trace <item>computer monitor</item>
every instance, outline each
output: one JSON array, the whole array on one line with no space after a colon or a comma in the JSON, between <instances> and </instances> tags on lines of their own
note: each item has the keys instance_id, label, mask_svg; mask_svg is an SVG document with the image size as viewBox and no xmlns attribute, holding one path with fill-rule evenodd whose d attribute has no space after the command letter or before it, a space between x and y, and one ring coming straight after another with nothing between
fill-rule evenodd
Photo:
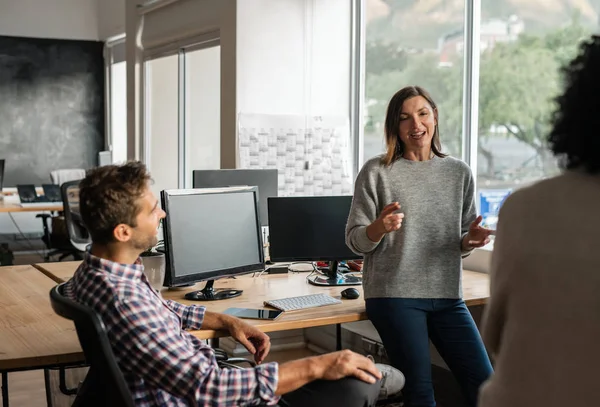
<instances>
[{"instance_id":1,"label":"computer monitor","mask_svg":"<svg viewBox=\"0 0 600 407\"><path fill-rule=\"evenodd\" d=\"M60 186L56 184L42 184L45 199L50 202L62 202L62 197L61 193Z\"/></svg>"},{"instance_id":2,"label":"computer monitor","mask_svg":"<svg viewBox=\"0 0 600 407\"><path fill-rule=\"evenodd\" d=\"M193 170L193 188L200 188L228 187L235 186L257 186L259 191L260 222L262 226L268 226L267 198L278 196L278 174L277 169L221 169L219 170Z\"/></svg>"},{"instance_id":3,"label":"computer monitor","mask_svg":"<svg viewBox=\"0 0 600 407\"><path fill-rule=\"evenodd\" d=\"M204 289L186 294L186 298L201 300L218 300L241 295L242 290L213 290L214 279L249 273L264 269L264 257L261 238L261 229L258 219L258 187L241 187L236 188L162 190L161 197L163 208L166 212L166 217L163 221L163 231L165 247L166 266L165 285L169 287L187 285L201 281L207 281Z\"/></svg>"},{"instance_id":4,"label":"computer monitor","mask_svg":"<svg viewBox=\"0 0 600 407\"><path fill-rule=\"evenodd\" d=\"M0 194L2 191L3 185L4 171L5 165L5 161L4 159L0 159Z\"/></svg>"},{"instance_id":5,"label":"computer monitor","mask_svg":"<svg viewBox=\"0 0 600 407\"><path fill-rule=\"evenodd\" d=\"M350 250L345 243L345 229L352 201L352 196L317 196L315 197L276 197L268 199L270 255L273 262L301 261L329 261L329 267L326 271L326 276L312 275L308 278L309 282L316 285L358 285L362 283L362 279L358 277L340 273L338 269L339 262L343 260L360 259L361 257Z\"/></svg>"},{"instance_id":6,"label":"computer monitor","mask_svg":"<svg viewBox=\"0 0 600 407\"><path fill-rule=\"evenodd\" d=\"M17 190L21 203L32 203L40 201L35 188L35 185L31 184L16 184Z\"/></svg>"}]
</instances>

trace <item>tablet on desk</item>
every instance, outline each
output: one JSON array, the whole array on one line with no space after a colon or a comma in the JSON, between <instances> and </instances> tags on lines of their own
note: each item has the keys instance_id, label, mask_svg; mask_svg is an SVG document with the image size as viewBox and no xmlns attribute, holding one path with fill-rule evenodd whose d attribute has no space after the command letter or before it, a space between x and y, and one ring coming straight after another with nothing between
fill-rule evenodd
<instances>
[{"instance_id":1,"label":"tablet on desk","mask_svg":"<svg viewBox=\"0 0 600 407\"><path fill-rule=\"evenodd\" d=\"M259 309L237 308L229 308L224 311L224 314L231 315L240 318L256 319L267 320L274 320L278 318L283 312L279 310Z\"/></svg>"}]
</instances>

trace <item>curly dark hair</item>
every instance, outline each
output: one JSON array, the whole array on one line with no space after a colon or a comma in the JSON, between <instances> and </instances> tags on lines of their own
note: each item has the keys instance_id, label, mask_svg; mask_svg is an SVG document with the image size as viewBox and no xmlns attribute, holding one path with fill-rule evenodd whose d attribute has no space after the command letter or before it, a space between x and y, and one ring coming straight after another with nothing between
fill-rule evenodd
<instances>
[{"instance_id":1,"label":"curly dark hair","mask_svg":"<svg viewBox=\"0 0 600 407\"><path fill-rule=\"evenodd\" d=\"M137 225L136 218L140 211L138 200L144 193L151 179L145 165L137 161L133 161L120 165L113 165L98 167L88 171L85 178L79 183L79 202L81 217L92 238L93 243L106 244L114 241L113 231L118 224L126 224L133 227Z\"/></svg>"},{"instance_id":2,"label":"curly dark hair","mask_svg":"<svg viewBox=\"0 0 600 407\"><path fill-rule=\"evenodd\" d=\"M580 47L580 53L566 66L562 70L565 79L566 89L564 93L556 99L558 106L553 115L553 128L548 137L548 141L554 154L558 157L564 167L568 169L579 168L591 174L600 173L600 107L600 36L594 35L589 40L582 43Z\"/></svg>"}]
</instances>

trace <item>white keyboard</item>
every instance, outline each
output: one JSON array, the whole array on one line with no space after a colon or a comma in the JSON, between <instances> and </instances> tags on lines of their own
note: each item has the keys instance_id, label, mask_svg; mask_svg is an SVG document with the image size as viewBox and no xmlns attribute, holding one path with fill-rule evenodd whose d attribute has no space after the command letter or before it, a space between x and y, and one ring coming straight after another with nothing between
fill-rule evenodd
<instances>
[{"instance_id":1,"label":"white keyboard","mask_svg":"<svg viewBox=\"0 0 600 407\"><path fill-rule=\"evenodd\" d=\"M266 301L263 303L283 311L290 311L336 304L341 304L341 301L325 294L313 294L301 296L284 298L275 300Z\"/></svg>"}]
</instances>

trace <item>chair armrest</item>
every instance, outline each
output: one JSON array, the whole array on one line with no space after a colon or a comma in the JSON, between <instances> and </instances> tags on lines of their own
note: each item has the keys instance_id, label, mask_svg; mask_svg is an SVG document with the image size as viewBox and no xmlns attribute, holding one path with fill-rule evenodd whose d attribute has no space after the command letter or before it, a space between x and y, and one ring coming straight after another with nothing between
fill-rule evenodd
<instances>
[{"instance_id":1,"label":"chair armrest","mask_svg":"<svg viewBox=\"0 0 600 407\"><path fill-rule=\"evenodd\" d=\"M254 361L245 358L235 357L230 358L224 350L219 348L213 348L217 362L220 366L231 367L240 367L235 365L237 363L246 363L255 368L256 364Z\"/></svg>"}]
</instances>

